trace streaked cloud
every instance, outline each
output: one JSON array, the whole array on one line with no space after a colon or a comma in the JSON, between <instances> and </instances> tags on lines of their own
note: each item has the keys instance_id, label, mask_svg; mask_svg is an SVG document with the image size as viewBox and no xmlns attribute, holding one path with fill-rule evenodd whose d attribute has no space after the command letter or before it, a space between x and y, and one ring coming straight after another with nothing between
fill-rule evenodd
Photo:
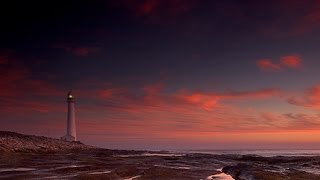
<instances>
[{"instance_id":1,"label":"streaked cloud","mask_svg":"<svg viewBox=\"0 0 320 180\"><path fill-rule=\"evenodd\" d=\"M266 124L268 124L272 125L274 129L291 129L289 130L316 129L320 124L320 116L317 114L294 113L276 114L278 113L268 112L264 112L260 113L262 119L264 119Z\"/></svg>"},{"instance_id":2,"label":"streaked cloud","mask_svg":"<svg viewBox=\"0 0 320 180\"><path fill-rule=\"evenodd\" d=\"M292 97L288 99L288 101L289 103L294 105L306 107L316 109L320 109L320 84L318 84L310 88L305 91L303 96L301 97Z\"/></svg>"},{"instance_id":3,"label":"streaked cloud","mask_svg":"<svg viewBox=\"0 0 320 180\"><path fill-rule=\"evenodd\" d=\"M0 76L2 77L0 80L0 87L1 85L0 92L1 95L0 100L0 106L3 112L9 112L13 113L17 112L21 113L32 112L46 112L53 111L62 110L62 106L54 101L49 101L54 97L60 96L65 94L58 87L51 83L47 81L41 79L33 78L29 68L21 64L15 59L13 54L6 56L9 63L10 61L10 66L4 65L5 67L0 66Z\"/></svg>"},{"instance_id":4,"label":"streaked cloud","mask_svg":"<svg viewBox=\"0 0 320 180\"><path fill-rule=\"evenodd\" d=\"M264 59L257 61L257 66L262 70L279 70L281 69L281 65L280 67L279 65L272 62L272 60L268 59Z\"/></svg>"},{"instance_id":5,"label":"streaked cloud","mask_svg":"<svg viewBox=\"0 0 320 180\"><path fill-rule=\"evenodd\" d=\"M281 91L279 89L275 88L270 88L266 89L247 91L237 91L231 90L220 92L211 92L207 93L199 92L190 92L192 93L184 92L179 92L177 96L188 102L192 104L198 105L204 109L207 110L211 110L216 107L220 107L223 106L220 101L226 100L230 101L237 100L237 101L242 100L256 100L270 98L274 97L278 97L281 95Z\"/></svg>"}]
</instances>

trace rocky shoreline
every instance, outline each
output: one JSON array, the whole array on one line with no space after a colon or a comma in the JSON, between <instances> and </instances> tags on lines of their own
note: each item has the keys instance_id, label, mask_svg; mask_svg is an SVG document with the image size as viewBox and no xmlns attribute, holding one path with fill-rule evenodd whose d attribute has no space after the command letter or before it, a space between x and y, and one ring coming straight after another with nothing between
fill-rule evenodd
<instances>
[{"instance_id":1,"label":"rocky shoreline","mask_svg":"<svg viewBox=\"0 0 320 180\"><path fill-rule=\"evenodd\" d=\"M117 150L100 149L85 145L79 142L75 142L71 143L51 138L26 135L8 132L0 132L0 174L0 179L99 179L122 180L145 180L149 179L156 180L186 180L191 179L200 180L221 179L230 180L234 179L239 180L300 180L304 179L313 180L320 180L320 156L300 157L284 157L280 156L270 157L265 157L254 155L218 155L198 153L184 153L161 151L157 152L153 151L139 151Z\"/></svg>"},{"instance_id":2,"label":"rocky shoreline","mask_svg":"<svg viewBox=\"0 0 320 180\"><path fill-rule=\"evenodd\" d=\"M234 165L225 167L221 170L224 172L231 175L234 179L245 180L249 179L278 180L284 180L288 179L299 180L305 179L312 180L320 180L320 156L306 157L285 157L281 156L269 157L265 157L250 155L252 156L245 155L238 158L233 158L238 162Z\"/></svg>"},{"instance_id":3,"label":"rocky shoreline","mask_svg":"<svg viewBox=\"0 0 320 180\"><path fill-rule=\"evenodd\" d=\"M87 150L95 148L94 147L83 144L80 142L69 142L58 139L51 138L47 137L30 135L26 135L13 132L1 131L0 132L0 152L35 152L39 153L43 152L47 152L70 151L80 151Z\"/></svg>"}]
</instances>

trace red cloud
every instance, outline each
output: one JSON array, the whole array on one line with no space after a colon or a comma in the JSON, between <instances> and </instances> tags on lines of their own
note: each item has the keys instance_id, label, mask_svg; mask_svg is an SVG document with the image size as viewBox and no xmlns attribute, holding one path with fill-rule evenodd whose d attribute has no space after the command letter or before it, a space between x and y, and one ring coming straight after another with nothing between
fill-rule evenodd
<instances>
[{"instance_id":1,"label":"red cloud","mask_svg":"<svg viewBox=\"0 0 320 180\"><path fill-rule=\"evenodd\" d=\"M78 94L81 99L82 103L77 104L78 109L81 113L78 119L80 131L90 134L94 140L97 136L115 136L121 140L121 138L135 137L140 138L173 138L180 139L185 138L189 140L193 137L210 138L218 133L223 133L227 134L237 132L244 133L262 131L264 132L303 129L310 129L316 124L312 122L316 117L304 114L291 114L281 115L270 113L259 113L242 109L237 110L237 107L229 107L224 105L231 101L254 100L277 97L281 94L280 90L273 88L247 91L197 92L178 91L169 93L164 91L165 87L163 83L156 83L144 86L136 91L130 91L126 88L115 88L111 83L107 83L103 81L92 81L92 84L89 83L82 87ZM18 90L16 93L17 97L0 99L1 112L25 112L34 112L38 114L40 112L60 112L65 110L65 101L54 103L48 103L47 97L58 92L54 85L49 83L45 83L40 80L29 80L29 71L21 69L11 80L4 81L0 80L7 85L11 84L15 85ZM18 85L22 82L26 80L29 87L27 91L23 89L24 85ZM36 96L31 98L25 98L31 92L31 96ZM88 103L87 108L82 104ZM46 85L48 89L40 87ZM62 127L61 123L56 126ZM238 140L242 138L238 136ZM91 118L89 122L88 117Z\"/></svg>"},{"instance_id":2,"label":"red cloud","mask_svg":"<svg viewBox=\"0 0 320 180\"><path fill-rule=\"evenodd\" d=\"M268 59L264 59L257 61L257 66L262 70L280 70L285 68L291 68L296 69L302 67L302 60L300 55L294 54L292 55L287 55L280 58L280 63L275 63L271 61L273 60Z\"/></svg>"},{"instance_id":3,"label":"red cloud","mask_svg":"<svg viewBox=\"0 0 320 180\"><path fill-rule=\"evenodd\" d=\"M289 103L295 105L307 107L316 109L320 109L320 85L317 85L305 91L304 96L301 98L299 98L293 97L288 100Z\"/></svg>"},{"instance_id":4,"label":"red cloud","mask_svg":"<svg viewBox=\"0 0 320 180\"><path fill-rule=\"evenodd\" d=\"M107 84L106 87L100 87L98 86L94 87L90 86L90 90L83 87L79 93L82 98L86 98L95 101L97 106L96 109L106 108L110 110L136 113L149 112L185 112L190 111L190 108L196 108L202 110L211 111L217 108L224 108L223 100L231 101L236 100L251 100L262 99L279 96L282 93L277 89L266 89L250 91L235 91L213 92L208 93L180 91L170 93L163 91L165 87L163 83L159 82L152 84L144 85L141 90L144 90L139 92L135 91L131 91L126 88L121 88L111 87L111 84ZM92 109L92 107L84 107L84 109ZM102 83L95 82L104 86Z\"/></svg>"},{"instance_id":5,"label":"red cloud","mask_svg":"<svg viewBox=\"0 0 320 180\"><path fill-rule=\"evenodd\" d=\"M280 90L272 88L268 89L266 89L251 91L233 91L217 92L205 93L197 92L189 94L184 92L178 94L178 97L181 98L187 102L197 105L206 110L212 110L217 107L222 107L220 103L220 101L227 100L241 100L245 99L249 100L256 99L262 99L279 96L281 94Z\"/></svg>"},{"instance_id":6,"label":"red cloud","mask_svg":"<svg viewBox=\"0 0 320 180\"><path fill-rule=\"evenodd\" d=\"M269 59L261 59L263 60L259 60L257 63L257 66L262 70L280 70L281 68L280 66L274 63Z\"/></svg>"},{"instance_id":7,"label":"red cloud","mask_svg":"<svg viewBox=\"0 0 320 180\"><path fill-rule=\"evenodd\" d=\"M197 93L186 94L182 94L178 96L187 102L201 107L201 108L206 110L209 111L218 106L218 103L221 98L219 95L212 95L199 92L195 92Z\"/></svg>"},{"instance_id":8,"label":"red cloud","mask_svg":"<svg viewBox=\"0 0 320 180\"><path fill-rule=\"evenodd\" d=\"M302 65L302 61L300 56L298 55L286 55L288 56L283 56L281 59L281 63L285 66L289 67L290 68L300 68Z\"/></svg>"},{"instance_id":9,"label":"red cloud","mask_svg":"<svg viewBox=\"0 0 320 180\"><path fill-rule=\"evenodd\" d=\"M219 101L218 97L217 99L212 98L208 100L202 104L202 108L208 111L209 111L216 107L218 103L218 99Z\"/></svg>"}]
</instances>

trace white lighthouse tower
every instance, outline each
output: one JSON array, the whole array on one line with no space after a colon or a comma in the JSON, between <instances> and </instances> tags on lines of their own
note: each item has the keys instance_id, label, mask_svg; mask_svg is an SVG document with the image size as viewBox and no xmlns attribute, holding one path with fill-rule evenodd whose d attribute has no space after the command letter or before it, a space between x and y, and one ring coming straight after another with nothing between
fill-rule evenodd
<instances>
[{"instance_id":1,"label":"white lighthouse tower","mask_svg":"<svg viewBox=\"0 0 320 180\"><path fill-rule=\"evenodd\" d=\"M75 100L74 96L73 96L71 91L69 91L69 93L67 95L68 109L67 126L67 134L61 138L64 140L67 141L77 141L76 131L75 116Z\"/></svg>"}]
</instances>

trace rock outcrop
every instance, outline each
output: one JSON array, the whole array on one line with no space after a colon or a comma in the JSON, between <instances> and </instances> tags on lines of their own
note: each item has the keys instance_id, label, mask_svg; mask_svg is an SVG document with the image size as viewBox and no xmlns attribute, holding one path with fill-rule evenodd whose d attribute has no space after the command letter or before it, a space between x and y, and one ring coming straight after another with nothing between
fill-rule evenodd
<instances>
[{"instance_id":1,"label":"rock outcrop","mask_svg":"<svg viewBox=\"0 0 320 180\"><path fill-rule=\"evenodd\" d=\"M0 132L0 152L34 152L39 153L43 152L76 151L81 151L86 150L93 149L96 147L86 145L78 141L76 142L69 142L58 139L51 138L47 137L30 135L26 135L13 132L1 131Z\"/></svg>"}]
</instances>

